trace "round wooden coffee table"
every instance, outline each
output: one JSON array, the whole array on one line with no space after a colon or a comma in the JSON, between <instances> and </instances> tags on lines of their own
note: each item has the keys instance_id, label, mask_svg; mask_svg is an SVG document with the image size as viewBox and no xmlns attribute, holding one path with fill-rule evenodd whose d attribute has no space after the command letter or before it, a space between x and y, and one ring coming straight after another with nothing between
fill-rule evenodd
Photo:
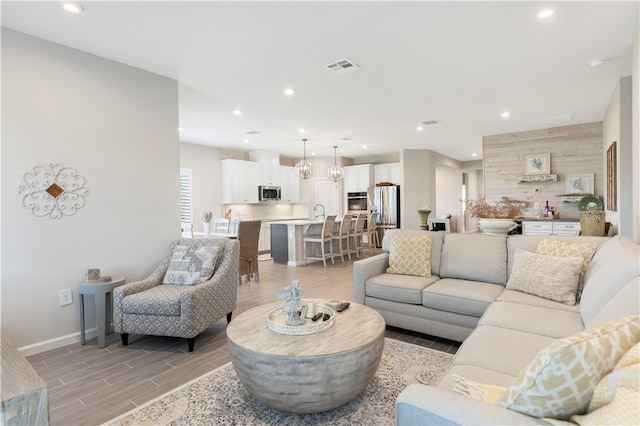
<instances>
[{"instance_id":1,"label":"round wooden coffee table","mask_svg":"<svg viewBox=\"0 0 640 426\"><path fill-rule=\"evenodd\" d=\"M342 405L358 396L365 388L376 372L384 348L385 321L377 311L360 304L351 303L350 307L336 315L333 326L319 333L297 336L280 334L267 327L267 314L272 310L283 306L283 300L253 308L235 317L227 327L227 337L233 365L240 380L252 395L269 406L278 410L297 413L311 413L325 411ZM306 299L302 301L322 304L328 300Z\"/></svg>"}]
</instances>

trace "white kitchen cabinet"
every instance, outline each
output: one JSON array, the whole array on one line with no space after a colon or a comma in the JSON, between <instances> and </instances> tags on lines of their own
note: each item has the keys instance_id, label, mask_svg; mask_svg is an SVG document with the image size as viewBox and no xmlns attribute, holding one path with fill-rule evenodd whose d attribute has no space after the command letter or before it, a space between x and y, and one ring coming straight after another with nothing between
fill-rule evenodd
<instances>
[{"instance_id":1,"label":"white kitchen cabinet","mask_svg":"<svg viewBox=\"0 0 640 426\"><path fill-rule=\"evenodd\" d=\"M546 222L542 221L522 221L522 231L523 235L579 235L580 231L580 222L564 222L550 221Z\"/></svg>"},{"instance_id":2,"label":"white kitchen cabinet","mask_svg":"<svg viewBox=\"0 0 640 426\"><path fill-rule=\"evenodd\" d=\"M271 228L270 223L263 222L260 229L258 249L259 253L263 253L270 252L271 248Z\"/></svg>"},{"instance_id":3,"label":"white kitchen cabinet","mask_svg":"<svg viewBox=\"0 0 640 426\"><path fill-rule=\"evenodd\" d=\"M373 168L371 164L364 164L362 165L348 166L344 168L345 172L344 181L345 192L366 192L370 186L373 186Z\"/></svg>"},{"instance_id":4,"label":"white kitchen cabinet","mask_svg":"<svg viewBox=\"0 0 640 426\"><path fill-rule=\"evenodd\" d=\"M258 203L258 162L230 159L226 159L222 161L222 202L225 204L250 203Z\"/></svg>"},{"instance_id":5,"label":"white kitchen cabinet","mask_svg":"<svg viewBox=\"0 0 640 426\"><path fill-rule=\"evenodd\" d=\"M383 164L378 164L374 165L374 183L389 182L395 184L400 184L400 163L387 163Z\"/></svg>"},{"instance_id":6,"label":"white kitchen cabinet","mask_svg":"<svg viewBox=\"0 0 640 426\"><path fill-rule=\"evenodd\" d=\"M249 155L250 160L258 163L258 185L267 186L282 186L279 155L274 153L262 151L251 151Z\"/></svg>"},{"instance_id":7,"label":"white kitchen cabinet","mask_svg":"<svg viewBox=\"0 0 640 426\"><path fill-rule=\"evenodd\" d=\"M281 202L286 203L300 203L300 177L299 177L295 167L285 166L280 166L281 196Z\"/></svg>"}]
</instances>

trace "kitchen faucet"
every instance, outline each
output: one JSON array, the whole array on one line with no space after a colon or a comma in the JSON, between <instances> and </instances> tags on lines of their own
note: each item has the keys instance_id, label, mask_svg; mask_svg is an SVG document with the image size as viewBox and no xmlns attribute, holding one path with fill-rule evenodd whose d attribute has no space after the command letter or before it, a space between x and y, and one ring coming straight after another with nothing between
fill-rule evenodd
<instances>
[{"instance_id":1,"label":"kitchen faucet","mask_svg":"<svg viewBox=\"0 0 640 426\"><path fill-rule=\"evenodd\" d=\"M317 218L320 216L322 216L323 220L326 218L325 211L325 207L321 204L316 204L313 209L313 211L316 219ZM316 209L317 207L321 207L322 210L322 214L318 215L317 213L316 215Z\"/></svg>"}]
</instances>

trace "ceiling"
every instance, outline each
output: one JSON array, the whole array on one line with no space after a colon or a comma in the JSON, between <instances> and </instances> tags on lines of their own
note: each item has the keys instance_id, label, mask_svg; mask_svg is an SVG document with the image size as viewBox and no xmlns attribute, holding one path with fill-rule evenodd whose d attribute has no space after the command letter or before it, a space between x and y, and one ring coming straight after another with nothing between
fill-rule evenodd
<instances>
[{"instance_id":1,"label":"ceiling","mask_svg":"<svg viewBox=\"0 0 640 426\"><path fill-rule=\"evenodd\" d=\"M2 25L6 27L175 79L179 84L180 141L246 151L267 150L291 157L302 156L302 138L308 138L307 153L332 157L334 145L338 145L338 155L352 158L397 152L401 149L429 149L461 161L474 160L482 157L482 136L597 121L601 121L618 78L631 74L632 43L638 31L639 2L367 2L361 1L209 2L115 2L79 1L85 12L74 16L63 10L59 2L1 2ZM346 58L361 67L357 70L338 75L323 66ZM539 20L536 13L547 7L556 11L551 17ZM429 119L439 121L418 132L417 125ZM607 61L594 68L588 62L599 57ZM286 87L296 90L293 96L283 95ZM233 109L243 110L240 116L233 115ZM511 112L508 118L500 117L503 111Z\"/></svg>"}]
</instances>

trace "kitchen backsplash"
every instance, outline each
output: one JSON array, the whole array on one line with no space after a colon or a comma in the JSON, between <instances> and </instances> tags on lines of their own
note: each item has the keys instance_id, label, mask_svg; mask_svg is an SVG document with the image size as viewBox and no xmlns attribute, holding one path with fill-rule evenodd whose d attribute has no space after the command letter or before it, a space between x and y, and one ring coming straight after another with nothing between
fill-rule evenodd
<instances>
[{"instance_id":1,"label":"kitchen backsplash","mask_svg":"<svg viewBox=\"0 0 640 426\"><path fill-rule=\"evenodd\" d=\"M282 219L305 218L309 218L309 207L308 203L297 203L293 204L283 203L274 203L244 204L224 204L222 209L221 216L223 216L225 209L231 209L231 220L240 219L260 219L265 220Z\"/></svg>"}]
</instances>

